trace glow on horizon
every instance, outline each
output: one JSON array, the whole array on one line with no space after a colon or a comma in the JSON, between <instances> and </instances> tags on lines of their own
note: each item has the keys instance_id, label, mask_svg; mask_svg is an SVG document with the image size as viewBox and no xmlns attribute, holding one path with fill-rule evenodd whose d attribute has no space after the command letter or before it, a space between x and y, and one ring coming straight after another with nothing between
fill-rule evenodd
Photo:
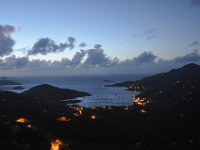
<instances>
[{"instance_id":1,"label":"glow on horizon","mask_svg":"<svg viewBox=\"0 0 200 150\"><path fill-rule=\"evenodd\" d=\"M1 3L0 16L1 20L0 25L0 43L2 42L0 54L0 66L2 75L16 74L16 76L25 75L47 75L86 74L117 74L124 73L128 74L137 73L153 73L165 71L173 68L182 66L188 63L195 63L200 64L200 32L199 28L200 24L200 4L199 0L139 0L57 0L20 0L16 1L10 0L3 0ZM87 43L83 46L79 47L79 43ZM70 43L69 37L74 41ZM11 28L8 32L6 27ZM6 45L6 40L10 41Z\"/></svg>"}]
</instances>

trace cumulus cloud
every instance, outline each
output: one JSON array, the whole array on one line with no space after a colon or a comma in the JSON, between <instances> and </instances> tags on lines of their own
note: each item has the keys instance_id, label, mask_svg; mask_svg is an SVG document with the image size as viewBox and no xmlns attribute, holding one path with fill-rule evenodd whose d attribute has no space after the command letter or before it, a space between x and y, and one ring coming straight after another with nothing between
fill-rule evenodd
<instances>
[{"instance_id":1,"label":"cumulus cloud","mask_svg":"<svg viewBox=\"0 0 200 150\"><path fill-rule=\"evenodd\" d=\"M82 61L87 52L84 50L80 50L80 52L76 52L74 56L71 61L72 66L73 65L77 65L81 64Z\"/></svg>"},{"instance_id":2,"label":"cumulus cloud","mask_svg":"<svg viewBox=\"0 0 200 150\"><path fill-rule=\"evenodd\" d=\"M76 41L77 40L73 37L69 37L68 40L69 43L68 46L71 50L72 49L74 48L74 44Z\"/></svg>"},{"instance_id":3,"label":"cumulus cloud","mask_svg":"<svg viewBox=\"0 0 200 150\"><path fill-rule=\"evenodd\" d=\"M194 62L200 62L200 54L199 50L194 50L194 51L183 56L176 57L174 60L177 62L186 62L187 63L192 62L196 63Z\"/></svg>"},{"instance_id":4,"label":"cumulus cloud","mask_svg":"<svg viewBox=\"0 0 200 150\"><path fill-rule=\"evenodd\" d=\"M15 32L15 27L14 27L10 25L0 25L0 56L3 56L8 55L13 51L13 47L15 43L15 41L11 38L11 34Z\"/></svg>"},{"instance_id":5,"label":"cumulus cloud","mask_svg":"<svg viewBox=\"0 0 200 150\"><path fill-rule=\"evenodd\" d=\"M14 55L6 58L2 61L1 60L0 67L3 69L11 69L9 68L13 69L18 68L22 68L28 64L29 62L28 57L17 57Z\"/></svg>"},{"instance_id":6,"label":"cumulus cloud","mask_svg":"<svg viewBox=\"0 0 200 150\"><path fill-rule=\"evenodd\" d=\"M101 49L102 45L100 44L95 44L94 47L94 49Z\"/></svg>"},{"instance_id":7,"label":"cumulus cloud","mask_svg":"<svg viewBox=\"0 0 200 150\"><path fill-rule=\"evenodd\" d=\"M55 41L54 41L49 38L42 38L40 39L35 43L30 51L28 51L28 54L31 55L41 54L44 55L49 54L47 53L59 52L63 51L67 46L67 43L64 43L56 44Z\"/></svg>"},{"instance_id":8,"label":"cumulus cloud","mask_svg":"<svg viewBox=\"0 0 200 150\"><path fill-rule=\"evenodd\" d=\"M55 70L56 69L66 69L71 67L71 60L67 58L64 58L59 61L53 61L50 65L51 69Z\"/></svg>"},{"instance_id":9,"label":"cumulus cloud","mask_svg":"<svg viewBox=\"0 0 200 150\"><path fill-rule=\"evenodd\" d=\"M96 74L94 73L103 74L134 74L132 73L139 74L146 74L163 72L168 71L171 69L177 68L189 63L195 63L200 64L200 51L196 50L182 56L180 56L170 60L166 60L160 59L155 55L151 52L145 51L140 54L129 59L123 60L125 61L120 61L117 57L113 58L108 57L104 52L100 45L98 46L95 45L93 49L81 50L75 53L72 59L66 58L66 57L60 60L55 61L39 60L40 59L31 60L27 57L22 57L10 56L4 59L0 59L0 69L5 71L8 70L14 71L18 70L20 74L20 70L27 71L26 73L30 75L33 73L36 75L38 74L49 75L53 75L58 74L62 75L71 74ZM159 59L159 61L155 60Z\"/></svg>"},{"instance_id":10,"label":"cumulus cloud","mask_svg":"<svg viewBox=\"0 0 200 150\"><path fill-rule=\"evenodd\" d=\"M109 57L105 56L107 55L105 54L103 49L101 49L101 45L100 44L96 44L93 49L91 49L87 50L87 57L84 63L85 65L98 66L105 66L110 65L110 61Z\"/></svg>"},{"instance_id":11,"label":"cumulus cloud","mask_svg":"<svg viewBox=\"0 0 200 150\"><path fill-rule=\"evenodd\" d=\"M138 56L133 59L133 62L136 64L150 63L154 63L156 58L158 57L156 56L151 52L147 52L145 51Z\"/></svg>"},{"instance_id":12,"label":"cumulus cloud","mask_svg":"<svg viewBox=\"0 0 200 150\"><path fill-rule=\"evenodd\" d=\"M71 37L68 38L68 44L67 42L63 43L57 43L53 40L49 38L42 38L37 41L33 46L31 50L28 51L28 55L33 55L40 54L45 55L49 53L61 52L65 50L66 48L73 49L74 47L75 38Z\"/></svg>"},{"instance_id":13,"label":"cumulus cloud","mask_svg":"<svg viewBox=\"0 0 200 150\"><path fill-rule=\"evenodd\" d=\"M83 47L82 48L87 46L87 43L83 42L82 41L79 45L79 47Z\"/></svg>"},{"instance_id":14,"label":"cumulus cloud","mask_svg":"<svg viewBox=\"0 0 200 150\"><path fill-rule=\"evenodd\" d=\"M43 71L51 69L50 68L51 61L35 59L36 60L30 60L28 64L22 68L18 68L21 69L26 69L34 71L36 70L39 71Z\"/></svg>"},{"instance_id":15,"label":"cumulus cloud","mask_svg":"<svg viewBox=\"0 0 200 150\"><path fill-rule=\"evenodd\" d=\"M73 66L78 66L83 68L85 67L92 66L96 66L103 67L110 66L116 64L119 60L117 58L113 59L113 60L108 57L104 52L104 50L100 47L103 47L99 44L95 44L97 45L94 45L94 48L85 50L81 50L78 52L76 52L72 59L70 64Z\"/></svg>"}]
</instances>

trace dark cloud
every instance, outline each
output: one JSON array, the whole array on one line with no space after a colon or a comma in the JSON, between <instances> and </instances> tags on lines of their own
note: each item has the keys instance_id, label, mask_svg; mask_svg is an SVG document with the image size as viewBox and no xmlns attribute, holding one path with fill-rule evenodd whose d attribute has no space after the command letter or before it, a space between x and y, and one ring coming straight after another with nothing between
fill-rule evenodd
<instances>
[{"instance_id":1,"label":"dark cloud","mask_svg":"<svg viewBox=\"0 0 200 150\"><path fill-rule=\"evenodd\" d=\"M194 46L199 46L200 45L199 41L194 41L189 45L193 47Z\"/></svg>"},{"instance_id":2,"label":"dark cloud","mask_svg":"<svg viewBox=\"0 0 200 150\"><path fill-rule=\"evenodd\" d=\"M94 47L94 49L101 49L102 45L100 44L95 44Z\"/></svg>"},{"instance_id":3,"label":"dark cloud","mask_svg":"<svg viewBox=\"0 0 200 150\"><path fill-rule=\"evenodd\" d=\"M54 70L57 69L65 69L69 67L70 67L71 62L70 59L66 58L64 58L59 61L54 61L50 64L50 68Z\"/></svg>"},{"instance_id":4,"label":"dark cloud","mask_svg":"<svg viewBox=\"0 0 200 150\"><path fill-rule=\"evenodd\" d=\"M200 6L200 0L190 0L191 5L194 6Z\"/></svg>"},{"instance_id":5,"label":"dark cloud","mask_svg":"<svg viewBox=\"0 0 200 150\"><path fill-rule=\"evenodd\" d=\"M199 50L194 50L194 51L183 56L177 57L173 60L175 61L178 62L187 62L185 63L194 62L200 62L200 54Z\"/></svg>"},{"instance_id":6,"label":"dark cloud","mask_svg":"<svg viewBox=\"0 0 200 150\"><path fill-rule=\"evenodd\" d=\"M15 43L15 42L11 37L11 35L14 31L15 33L15 28L13 26L7 25L0 25L0 56L3 56L8 55L13 51L13 47Z\"/></svg>"},{"instance_id":7,"label":"dark cloud","mask_svg":"<svg viewBox=\"0 0 200 150\"><path fill-rule=\"evenodd\" d=\"M25 66L22 67L24 68L20 68L18 69L23 69L33 72L37 72L35 71L40 72L42 72L48 70L49 72L50 68L51 61L35 59L36 60L29 60L29 63Z\"/></svg>"},{"instance_id":8,"label":"dark cloud","mask_svg":"<svg viewBox=\"0 0 200 150\"><path fill-rule=\"evenodd\" d=\"M84 56L85 56L87 52L83 50L80 50L80 52L76 52L76 53L72 59L71 62L72 65L77 65L81 64L81 60L82 61Z\"/></svg>"},{"instance_id":9,"label":"dark cloud","mask_svg":"<svg viewBox=\"0 0 200 150\"><path fill-rule=\"evenodd\" d=\"M144 35L147 39L147 40L151 40L156 38L158 36L156 34L157 28L153 28L149 29L146 29Z\"/></svg>"},{"instance_id":10,"label":"dark cloud","mask_svg":"<svg viewBox=\"0 0 200 150\"><path fill-rule=\"evenodd\" d=\"M151 52L147 52L145 51L138 56L134 58L133 57L133 62L136 64L150 63L154 63L156 58L158 57L156 56Z\"/></svg>"},{"instance_id":11,"label":"dark cloud","mask_svg":"<svg viewBox=\"0 0 200 150\"><path fill-rule=\"evenodd\" d=\"M39 54L45 55L49 53L60 52L64 50L67 46L67 43L64 43L56 44L55 41L54 41L49 38L42 38L40 39L35 43L30 51L28 51L29 56L30 55L34 55Z\"/></svg>"},{"instance_id":12,"label":"dark cloud","mask_svg":"<svg viewBox=\"0 0 200 150\"><path fill-rule=\"evenodd\" d=\"M99 44L95 44L93 49L83 50L81 50L75 54L71 61L71 65L74 66L84 67L93 66L100 66L104 67L109 66L115 63L116 64L117 59L113 60L113 61L108 57L107 56L104 52L104 50L100 47L103 47Z\"/></svg>"},{"instance_id":13,"label":"dark cloud","mask_svg":"<svg viewBox=\"0 0 200 150\"><path fill-rule=\"evenodd\" d=\"M87 46L87 43L83 42L82 41L79 45L79 47L83 47L82 48Z\"/></svg>"},{"instance_id":14,"label":"dark cloud","mask_svg":"<svg viewBox=\"0 0 200 150\"><path fill-rule=\"evenodd\" d=\"M105 54L103 49L101 49L101 45L100 44L96 44L94 47L94 49L91 49L87 50L87 57L84 63L85 65L98 66L106 66L110 65L110 61L109 57L105 56L107 55Z\"/></svg>"},{"instance_id":15,"label":"dark cloud","mask_svg":"<svg viewBox=\"0 0 200 150\"><path fill-rule=\"evenodd\" d=\"M195 63L200 64L200 51L196 50L182 56L180 56L170 60L166 60L160 59L155 55L151 52L147 52L145 51L135 57L121 61L117 57L111 58L106 55L100 45L98 46L94 46L94 48L86 50L81 50L78 52L76 52L72 59L64 58L60 60L54 61L41 60L37 59L35 60L31 60L27 57L21 57L11 56L4 59L0 59L0 68L4 72L9 70L11 74L11 72L17 70L19 75L21 70L22 75L27 70L26 74L32 75L33 74L38 75L36 74L51 75L61 75L72 74L70 75L77 74L75 75L82 74L114 74L112 73L119 74L134 74L132 73L141 74L146 74L163 72L168 71L171 69L177 68L189 63Z\"/></svg>"},{"instance_id":16,"label":"dark cloud","mask_svg":"<svg viewBox=\"0 0 200 150\"><path fill-rule=\"evenodd\" d=\"M73 49L74 47L75 38L71 37L68 38L68 44L67 42L63 43L61 43L57 44L54 40L52 40L49 38L42 38L37 41L33 46L31 50L28 51L28 55L33 55L40 54L45 55L49 53L61 52L65 50L66 48Z\"/></svg>"},{"instance_id":17,"label":"dark cloud","mask_svg":"<svg viewBox=\"0 0 200 150\"><path fill-rule=\"evenodd\" d=\"M76 42L76 39L73 37L69 37L68 39L69 45L67 46L71 49L75 48L74 47L74 43Z\"/></svg>"},{"instance_id":18,"label":"dark cloud","mask_svg":"<svg viewBox=\"0 0 200 150\"><path fill-rule=\"evenodd\" d=\"M14 55L9 57L8 57L0 63L1 68L5 69L9 69L22 68L28 64L29 62L28 57L17 57Z\"/></svg>"},{"instance_id":19,"label":"dark cloud","mask_svg":"<svg viewBox=\"0 0 200 150\"><path fill-rule=\"evenodd\" d=\"M93 49L91 49L87 51L87 58L84 63L84 64L91 65L103 65L108 63L106 62L109 62L108 58L106 56L103 52L103 50Z\"/></svg>"}]
</instances>

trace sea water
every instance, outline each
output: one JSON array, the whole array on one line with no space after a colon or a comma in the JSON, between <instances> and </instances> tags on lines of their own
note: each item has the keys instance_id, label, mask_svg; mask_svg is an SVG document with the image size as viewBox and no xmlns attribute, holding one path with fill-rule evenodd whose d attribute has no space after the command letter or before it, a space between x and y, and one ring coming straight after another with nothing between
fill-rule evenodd
<instances>
[{"instance_id":1,"label":"sea water","mask_svg":"<svg viewBox=\"0 0 200 150\"><path fill-rule=\"evenodd\" d=\"M79 100L83 101L77 104L84 107L110 106L128 106L133 104L133 101L132 96L136 94L136 93L132 91L128 91L127 88L121 87L106 87L106 85L111 85L115 83L126 81L131 81L140 79L144 77L144 75L103 75L99 76L95 75L97 76L78 76L56 77L20 77L13 79L23 84L22 87L26 89L22 90L12 90L13 86L5 86L0 88L3 89L9 90L20 93L21 92L29 89L35 86L42 84L48 84L61 88L73 89L75 90L87 92L91 94L91 96L74 98L76 99L73 100Z\"/></svg>"}]
</instances>

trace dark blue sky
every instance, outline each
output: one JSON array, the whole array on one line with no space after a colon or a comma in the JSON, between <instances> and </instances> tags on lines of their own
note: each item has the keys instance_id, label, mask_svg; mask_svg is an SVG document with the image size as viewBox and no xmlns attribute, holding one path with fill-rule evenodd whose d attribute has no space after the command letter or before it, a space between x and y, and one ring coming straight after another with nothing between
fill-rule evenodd
<instances>
[{"instance_id":1,"label":"dark blue sky","mask_svg":"<svg viewBox=\"0 0 200 150\"><path fill-rule=\"evenodd\" d=\"M15 55L16 58L21 57L27 57L27 52L28 50L33 51L34 44L35 44L42 38L47 38L46 42L50 42L51 39L57 45L56 50L50 50L46 51L42 54L38 50L34 51L34 55L28 56L29 60L37 59L54 60L60 60L63 58L73 59L74 55L82 49L87 50L93 48L95 44L102 44L103 54L113 59L116 57L121 61L126 61L126 59L131 59L138 56L145 51L150 52L162 59L173 59L177 57L186 55L200 48L200 0L15 0L1 0L0 9L0 25L4 26L9 25L14 27L16 30L8 35L15 41L11 55ZM73 37L75 40L73 48L69 48L69 45L65 44L63 50L60 46L66 42L69 42L67 37ZM41 42L34 47L41 46ZM84 59L81 59L82 63L87 56L85 55ZM78 46L82 43L82 47ZM55 49L55 45L52 47ZM21 50L25 48L25 51Z\"/></svg>"}]
</instances>

